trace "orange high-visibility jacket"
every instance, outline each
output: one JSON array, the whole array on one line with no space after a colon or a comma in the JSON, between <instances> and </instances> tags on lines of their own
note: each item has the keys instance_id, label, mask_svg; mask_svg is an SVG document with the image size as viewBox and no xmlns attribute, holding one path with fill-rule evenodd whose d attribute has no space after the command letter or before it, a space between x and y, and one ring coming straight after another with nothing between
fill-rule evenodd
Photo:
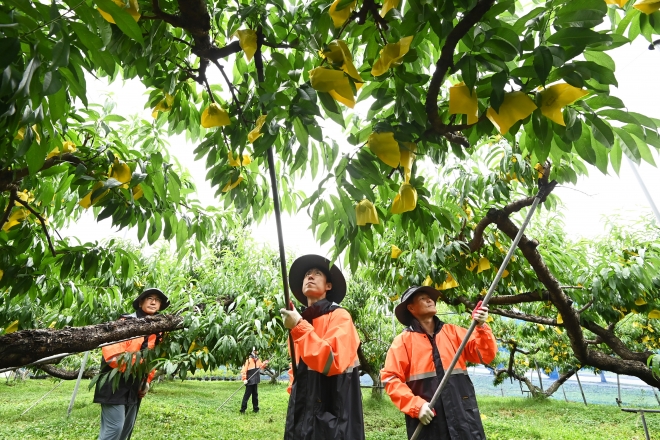
<instances>
[{"instance_id":1,"label":"orange high-visibility jacket","mask_svg":"<svg viewBox=\"0 0 660 440\"><path fill-rule=\"evenodd\" d=\"M285 429L285 440L364 440L364 429L357 352L360 340L349 313L337 305L326 300L322 300L302 312L303 320L291 330L296 355L297 369L296 377L288 370L292 383L288 389L290 396Z\"/></svg>"},{"instance_id":2,"label":"orange high-visibility jacket","mask_svg":"<svg viewBox=\"0 0 660 440\"><path fill-rule=\"evenodd\" d=\"M249 380L248 385L252 385L260 383L260 375L255 373L257 370L262 368L264 365L260 359L254 355L250 355L243 366L241 372L242 380Z\"/></svg>"},{"instance_id":3,"label":"orange high-visibility jacket","mask_svg":"<svg viewBox=\"0 0 660 440\"><path fill-rule=\"evenodd\" d=\"M106 380L103 386L99 386L97 381L94 398L94 402L104 404L135 404L139 402L138 393L142 382L133 378L126 379L122 377L116 390L112 390L112 380ZM139 337L103 347L102 352L103 358L101 362L101 373L106 373L117 367L119 359L123 353L133 353L138 352L145 348L153 349L157 343L158 335L153 334L145 337ZM157 370L153 369L148 375L146 379L147 384L151 382ZM137 317L136 313L128 315L123 315L121 319L133 319ZM123 365L119 371L125 371L127 365ZM132 358L132 363L136 362L136 357L134 354Z\"/></svg>"},{"instance_id":4,"label":"orange high-visibility jacket","mask_svg":"<svg viewBox=\"0 0 660 440\"><path fill-rule=\"evenodd\" d=\"M430 402L433 395L467 332L465 328L441 322L436 316L434 335L428 336L417 319L398 336L394 340L387 354L385 366L381 371L381 379L392 401L406 416L406 422L409 438L417 427L420 408L426 402ZM485 324L480 327L476 327L452 372L449 380L434 408L437 414L429 426L424 428L420 439L438 439L464 440L485 439L472 383L467 374L466 362L488 364L496 357L497 344L490 328Z\"/></svg>"}]
</instances>

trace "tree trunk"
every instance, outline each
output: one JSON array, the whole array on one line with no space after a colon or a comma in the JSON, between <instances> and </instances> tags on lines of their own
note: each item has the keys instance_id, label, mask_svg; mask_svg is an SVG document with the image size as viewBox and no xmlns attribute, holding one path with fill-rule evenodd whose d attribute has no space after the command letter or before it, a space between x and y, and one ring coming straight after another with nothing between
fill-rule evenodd
<instances>
[{"instance_id":1,"label":"tree trunk","mask_svg":"<svg viewBox=\"0 0 660 440\"><path fill-rule=\"evenodd\" d=\"M0 336L0 368L17 367L23 366L47 357L61 354L82 352L95 349L102 344L166 331L170 331L182 328L183 317L174 315L156 315L138 319L129 319L81 327L68 327L60 330L50 329L44 329L24 330L6 335Z\"/></svg>"}]
</instances>

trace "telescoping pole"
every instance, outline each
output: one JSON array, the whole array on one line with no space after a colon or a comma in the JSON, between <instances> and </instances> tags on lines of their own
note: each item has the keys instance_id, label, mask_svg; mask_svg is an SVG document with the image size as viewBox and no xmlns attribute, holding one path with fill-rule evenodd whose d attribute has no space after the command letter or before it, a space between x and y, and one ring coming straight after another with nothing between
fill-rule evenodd
<instances>
[{"instance_id":1,"label":"telescoping pole","mask_svg":"<svg viewBox=\"0 0 660 440\"><path fill-rule=\"evenodd\" d=\"M515 251L520 240L528 224L540 201L547 193L541 189L537 194L526 217L517 234L487 293L482 302L482 307L487 305L512 256ZM456 364L477 324L477 320L473 320L465 336L457 350L455 355L445 373L429 404L432 409L438 399L450 376L449 372L451 372ZM416 440L420 434L424 426L420 422L409 440Z\"/></svg>"},{"instance_id":2,"label":"telescoping pole","mask_svg":"<svg viewBox=\"0 0 660 440\"><path fill-rule=\"evenodd\" d=\"M244 386L246 385L244 384L243 384L236 390L219 406L217 410L219 410ZM248 378L248 381L257 374L260 373L261 369L257 369L257 370L253 375Z\"/></svg>"}]
</instances>

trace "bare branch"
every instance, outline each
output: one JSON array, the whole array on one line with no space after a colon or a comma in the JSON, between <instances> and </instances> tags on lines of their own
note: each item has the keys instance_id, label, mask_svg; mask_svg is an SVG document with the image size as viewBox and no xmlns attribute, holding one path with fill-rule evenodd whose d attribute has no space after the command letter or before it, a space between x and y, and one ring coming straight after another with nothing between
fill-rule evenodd
<instances>
[{"instance_id":1,"label":"bare branch","mask_svg":"<svg viewBox=\"0 0 660 440\"><path fill-rule=\"evenodd\" d=\"M38 218L48 242L49 247L53 255L56 256L57 254L52 243L51 238L46 225L46 221L41 214L36 211L30 205L19 198L16 198L15 201L22 205Z\"/></svg>"}]
</instances>

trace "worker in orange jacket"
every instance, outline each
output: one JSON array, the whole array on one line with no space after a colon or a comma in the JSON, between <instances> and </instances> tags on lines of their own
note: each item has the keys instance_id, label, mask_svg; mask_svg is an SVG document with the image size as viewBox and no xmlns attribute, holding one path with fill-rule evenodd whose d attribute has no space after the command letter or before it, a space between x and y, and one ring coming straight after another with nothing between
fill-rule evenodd
<instances>
[{"instance_id":1,"label":"worker in orange jacket","mask_svg":"<svg viewBox=\"0 0 660 440\"><path fill-rule=\"evenodd\" d=\"M338 305L346 294L346 280L336 265L330 267L327 259L317 255L307 255L294 260L289 273L291 289L296 299L307 306L301 314L294 310L281 309L284 326L290 330L294 344L297 369L295 376L289 369L291 383L289 389L290 396L287 413L284 440L365 440L357 351L360 343L358 335L349 313Z\"/></svg>"},{"instance_id":2,"label":"worker in orange jacket","mask_svg":"<svg viewBox=\"0 0 660 440\"><path fill-rule=\"evenodd\" d=\"M410 438L420 422L426 426L418 438L422 440L477 440L486 439L477 405L474 388L467 373L466 362L488 364L494 360L497 350L496 341L489 326L485 322L488 316L488 307L475 307L472 316L478 323L452 372L446 371L467 332L465 328L440 321L436 315L436 300L441 293L431 287L412 286L402 295L401 302L395 309L397 320L408 327L395 338L388 351L384 367L381 371L381 380L392 401L405 415L408 437ZM433 408L428 405L445 374L452 374Z\"/></svg>"},{"instance_id":3,"label":"worker in orange jacket","mask_svg":"<svg viewBox=\"0 0 660 440\"><path fill-rule=\"evenodd\" d=\"M243 382L246 387L241 406L240 413L244 414L247 408L247 403L251 395L252 397L253 412L258 413L259 411L258 396L258 385L260 382L260 376L259 371L268 364L268 360L262 362L258 356L258 352L254 346L252 351L241 370L241 374Z\"/></svg>"},{"instance_id":4,"label":"worker in orange jacket","mask_svg":"<svg viewBox=\"0 0 660 440\"><path fill-rule=\"evenodd\" d=\"M101 385L97 382L94 395L94 403L100 403L102 408L100 432L98 440L126 440L130 439L141 401L146 395L155 373L153 369L144 381L133 377L125 379L122 374L117 388L113 391L113 380L108 379ZM108 373L119 366L119 358L125 353L134 353L146 349L152 349L162 338L162 334L155 334L133 339L102 347L101 374ZM134 319L156 314L169 306L169 299L160 289L152 288L144 291L133 301L134 313L122 315L121 319ZM122 365L120 370L125 371L127 365ZM133 363L137 359L134 354Z\"/></svg>"}]
</instances>

